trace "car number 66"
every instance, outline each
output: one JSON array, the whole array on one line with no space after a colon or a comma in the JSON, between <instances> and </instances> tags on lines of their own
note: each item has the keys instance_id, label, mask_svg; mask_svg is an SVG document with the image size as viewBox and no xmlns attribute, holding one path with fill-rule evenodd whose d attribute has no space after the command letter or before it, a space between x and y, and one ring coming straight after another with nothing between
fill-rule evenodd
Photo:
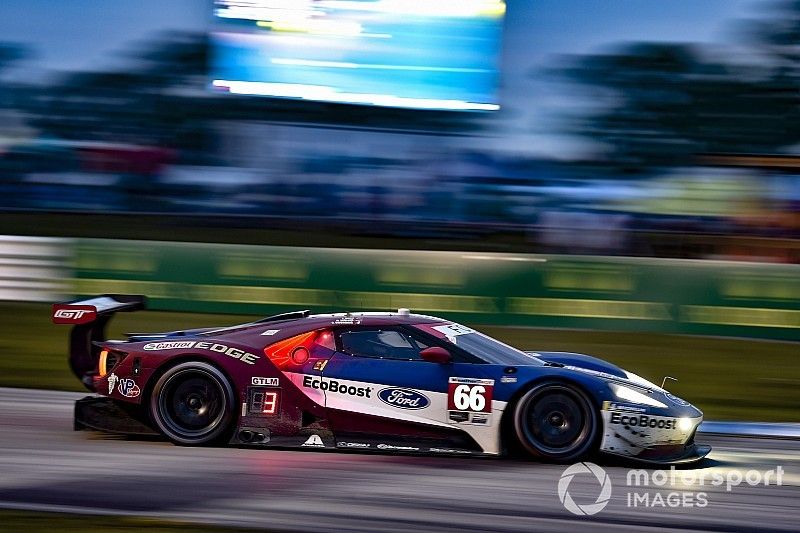
<instances>
[{"instance_id":1,"label":"car number 66","mask_svg":"<svg viewBox=\"0 0 800 533\"><path fill-rule=\"evenodd\" d=\"M458 385L454 391L453 398L455 406L458 410L465 411L483 411L486 406L486 399L484 395L486 391L484 386L478 385L473 386L467 385Z\"/></svg>"}]
</instances>

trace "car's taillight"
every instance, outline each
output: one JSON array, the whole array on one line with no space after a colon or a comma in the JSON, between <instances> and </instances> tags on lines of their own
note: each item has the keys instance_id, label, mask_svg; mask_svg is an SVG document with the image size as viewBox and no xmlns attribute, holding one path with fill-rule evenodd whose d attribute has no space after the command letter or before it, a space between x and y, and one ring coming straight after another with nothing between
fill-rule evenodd
<instances>
[{"instance_id":1,"label":"car's taillight","mask_svg":"<svg viewBox=\"0 0 800 533\"><path fill-rule=\"evenodd\" d=\"M98 370L101 377L105 376L107 374L107 370L108 354L109 354L108 350L103 349L100 353L99 360Z\"/></svg>"},{"instance_id":2,"label":"car's taillight","mask_svg":"<svg viewBox=\"0 0 800 533\"><path fill-rule=\"evenodd\" d=\"M100 377L104 376L120 362L125 354L111 351L106 349L100 351L98 369Z\"/></svg>"},{"instance_id":3,"label":"car's taillight","mask_svg":"<svg viewBox=\"0 0 800 533\"><path fill-rule=\"evenodd\" d=\"M312 358L328 358L331 352L335 351L335 344L332 332L328 330L317 330L304 333L279 341L264 348L265 355L279 368L283 368L289 365L303 365Z\"/></svg>"}]
</instances>

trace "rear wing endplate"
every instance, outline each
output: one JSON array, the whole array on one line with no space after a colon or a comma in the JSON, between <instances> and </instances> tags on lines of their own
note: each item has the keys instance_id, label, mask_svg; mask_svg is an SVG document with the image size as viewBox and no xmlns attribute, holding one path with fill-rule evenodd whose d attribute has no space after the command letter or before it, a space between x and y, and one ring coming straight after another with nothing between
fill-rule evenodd
<instances>
[{"instance_id":1,"label":"rear wing endplate","mask_svg":"<svg viewBox=\"0 0 800 533\"><path fill-rule=\"evenodd\" d=\"M69 361L72 372L92 391L90 373L96 369L99 356L99 349L92 343L106 341L105 331L107 323L116 312L141 310L146 308L146 297L142 295L107 294L90 298L61 303L52 304L52 319L55 324L65 324L74 326L70 334Z\"/></svg>"}]
</instances>

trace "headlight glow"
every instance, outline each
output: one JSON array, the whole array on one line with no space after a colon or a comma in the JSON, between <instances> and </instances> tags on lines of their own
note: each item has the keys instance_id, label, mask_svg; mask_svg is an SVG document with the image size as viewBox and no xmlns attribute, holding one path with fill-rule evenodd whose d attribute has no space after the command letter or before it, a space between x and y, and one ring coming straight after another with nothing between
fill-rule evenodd
<instances>
[{"instance_id":1,"label":"headlight glow","mask_svg":"<svg viewBox=\"0 0 800 533\"><path fill-rule=\"evenodd\" d=\"M659 401L631 388L619 384L611 383L610 386L617 398L633 403L647 405L660 408L667 408L667 405Z\"/></svg>"}]
</instances>

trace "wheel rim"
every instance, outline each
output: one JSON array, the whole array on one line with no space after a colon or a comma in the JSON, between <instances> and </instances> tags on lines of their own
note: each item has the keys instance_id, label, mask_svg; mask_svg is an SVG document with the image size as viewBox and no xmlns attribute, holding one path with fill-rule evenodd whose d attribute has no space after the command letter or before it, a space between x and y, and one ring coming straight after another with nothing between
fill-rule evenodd
<instances>
[{"instance_id":1,"label":"wheel rim","mask_svg":"<svg viewBox=\"0 0 800 533\"><path fill-rule=\"evenodd\" d=\"M170 432L182 438L197 439L204 437L218 428L225 415L227 401L225 391L222 385L213 375L202 370L190 369L174 373L164 384L158 397L158 408L161 420Z\"/></svg>"},{"instance_id":2,"label":"wheel rim","mask_svg":"<svg viewBox=\"0 0 800 533\"><path fill-rule=\"evenodd\" d=\"M530 395L523 407L521 430L526 440L537 452L552 456L569 454L585 444L590 431L591 416L585 401L569 388L560 386L549 386Z\"/></svg>"}]
</instances>

